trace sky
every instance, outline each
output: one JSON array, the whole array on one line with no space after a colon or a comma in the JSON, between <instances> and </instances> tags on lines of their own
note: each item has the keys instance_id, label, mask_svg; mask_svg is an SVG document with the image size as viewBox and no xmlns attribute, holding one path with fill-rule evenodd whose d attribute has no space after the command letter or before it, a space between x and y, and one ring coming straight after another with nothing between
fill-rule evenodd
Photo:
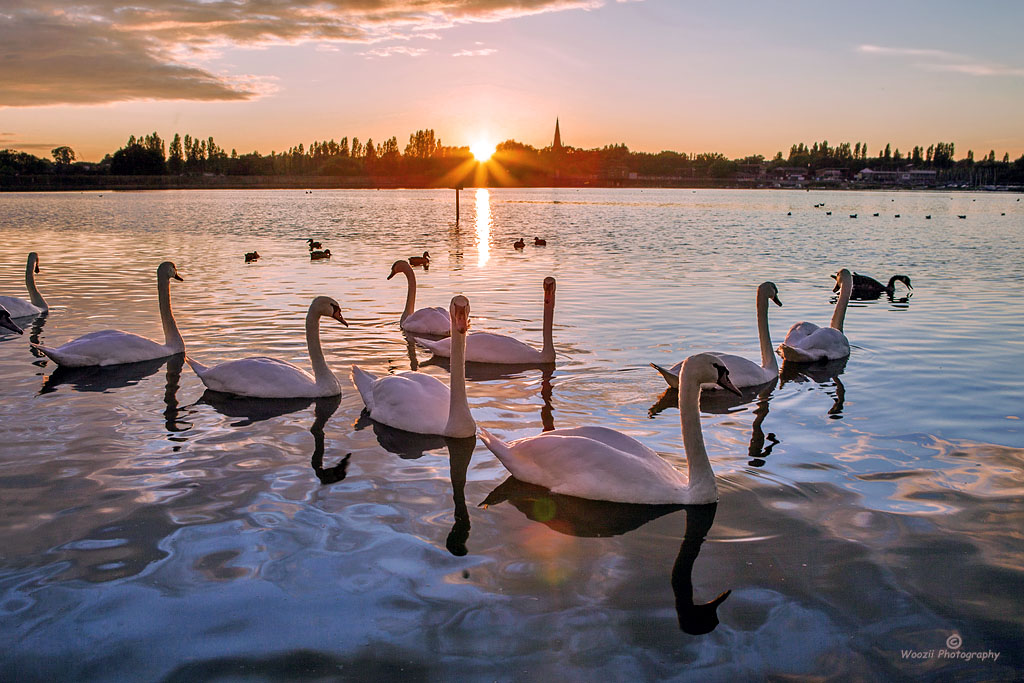
<instances>
[{"instance_id":1,"label":"sky","mask_svg":"<svg viewBox=\"0 0 1024 683\"><path fill-rule=\"evenodd\" d=\"M134 0L0 0L0 146L46 157L60 144L72 147L80 160L96 161L124 145L129 135L213 137L222 149L265 154L318 140L397 138L401 149L415 130L432 128L444 144L458 146L512 139L539 147L550 145L557 116L564 144L584 148L623 143L635 151L720 152L733 159L756 153L769 157L799 142L866 142L872 154L889 143L902 151L943 141L956 144L956 156L1009 153L1012 160L1024 154L1024 3L1015 0L967 2L939 0L833 2L790 0L692 2L683 0Z\"/></svg>"}]
</instances>

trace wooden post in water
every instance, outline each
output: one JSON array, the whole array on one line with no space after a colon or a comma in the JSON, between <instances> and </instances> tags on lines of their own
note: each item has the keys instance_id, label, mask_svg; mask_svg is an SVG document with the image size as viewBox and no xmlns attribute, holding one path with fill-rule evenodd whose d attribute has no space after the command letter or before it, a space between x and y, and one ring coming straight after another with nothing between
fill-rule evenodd
<instances>
[{"instance_id":1,"label":"wooden post in water","mask_svg":"<svg viewBox=\"0 0 1024 683\"><path fill-rule=\"evenodd\" d=\"M460 197L460 191L461 187L456 185L455 189L456 195L455 199L456 209L456 223L459 224L460 214L460 205L459 201Z\"/></svg>"}]
</instances>

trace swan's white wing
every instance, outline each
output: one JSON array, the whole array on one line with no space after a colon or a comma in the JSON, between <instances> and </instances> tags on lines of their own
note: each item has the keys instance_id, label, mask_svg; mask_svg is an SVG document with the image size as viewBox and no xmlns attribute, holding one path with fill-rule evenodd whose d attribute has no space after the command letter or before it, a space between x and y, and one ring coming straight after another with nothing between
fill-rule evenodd
<instances>
[{"instance_id":1,"label":"swan's white wing","mask_svg":"<svg viewBox=\"0 0 1024 683\"><path fill-rule=\"evenodd\" d=\"M138 335L117 330L105 330L87 334L56 348L36 346L59 364L70 367L101 366L139 362L173 355L175 351L150 339Z\"/></svg>"},{"instance_id":2,"label":"swan's white wing","mask_svg":"<svg viewBox=\"0 0 1024 683\"><path fill-rule=\"evenodd\" d=\"M769 382L778 374L766 369L746 358L731 354L712 352L707 352L721 360L729 371L729 378L737 388L756 386ZM682 361L668 370L655 364L651 364L663 377L672 388L678 389L678 373L682 366ZM703 391L723 389L716 383L705 383L701 385Z\"/></svg>"},{"instance_id":3,"label":"swan's white wing","mask_svg":"<svg viewBox=\"0 0 1024 683\"><path fill-rule=\"evenodd\" d=\"M288 362L269 357L253 357L226 362L197 373L205 385L212 390L242 396L261 398L315 398L324 395L324 391L317 386L314 377L304 370Z\"/></svg>"},{"instance_id":4,"label":"swan's white wing","mask_svg":"<svg viewBox=\"0 0 1024 683\"><path fill-rule=\"evenodd\" d=\"M536 364L544 362L540 351L514 338L504 335L482 332L467 334L466 343L466 361L493 364ZM431 351L434 355L442 357L451 357L451 339L448 338L436 341L416 339L417 343Z\"/></svg>"},{"instance_id":5,"label":"swan's white wing","mask_svg":"<svg viewBox=\"0 0 1024 683\"><path fill-rule=\"evenodd\" d=\"M430 307L417 310L406 318L401 325L402 329L412 333L427 334L438 336L449 335L451 326L450 315L448 311L440 307Z\"/></svg>"},{"instance_id":6,"label":"swan's white wing","mask_svg":"<svg viewBox=\"0 0 1024 683\"><path fill-rule=\"evenodd\" d=\"M708 352L718 358L725 365L729 372L729 378L737 388L758 386L767 383L777 377L777 373L766 369L760 365L746 358L731 354ZM711 390L722 390L721 386L715 383L705 383L701 385L702 391Z\"/></svg>"},{"instance_id":7,"label":"swan's white wing","mask_svg":"<svg viewBox=\"0 0 1024 683\"><path fill-rule=\"evenodd\" d=\"M664 462L656 452L632 437L613 429L597 426L584 426L554 430L543 433L548 435L569 436L579 436L603 443L617 450L629 453L639 458L649 458ZM522 440L517 440L509 444L513 446Z\"/></svg>"},{"instance_id":8,"label":"swan's white wing","mask_svg":"<svg viewBox=\"0 0 1024 683\"><path fill-rule=\"evenodd\" d=\"M812 362L822 360L833 360L843 358L850 355L850 348L849 343L844 333L831 327L815 328L810 334L794 338L791 342L789 333L784 342L780 345L779 350L784 359L795 362ZM801 323L810 327L811 323ZM790 333L797 327L795 324Z\"/></svg>"},{"instance_id":9,"label":"swan's white wing","mask_svg":"<svg viewBox=\"0 0 1024 683\"><path fill-rule=\"evenodd\" d=\"M422 434L443 434L448 420L450 393L449 387L432 376L417 372L405 372L379 378L372 383L372 408L369 413L373 419L386 425L407 431Z\"/></svg>"},{"instance_id":10,"label":"swan's white wing","mask_svg":"<svg viewBox=\"0 0 1024 683\"><path fill-rule=\"evenodd\" d=\"M362 369L354 364L351 369L352 379L362 399L367 410L372 413L373 409L373 383L377 381L378 377Z\"/></svg>"},{"instance_id":11,"label":"swan's white wing","mask_svg":"<svg viewBox=\"0 0 1024 683\"><path fill-rule=\"evenodd\" d=\"M792 325L782 343L788 346L800 346L803 340L821 328L814 324L809 322L799 322Z\"/></svg>"},{"instance_id":12,"label":"swan's white wing","mask_svg":"<svg viewBox=\"0 0 1024 683\"><path fill-rule=\"evenodd\" d=\"M43 309L37 307L26 300L10 296L0 296L0 306L6 309L12 318L28 317L37 315L43 312Z\"/></svg>"},{"instance_id":13,"label":"swan's white wing","mask_svg":"<svg viewBox=\"0 0 1024 683\"><path fill-rule=\"evenodd\" d=\"M505 444L485 430L479 429L485 444L517 479L548 488L555 493L596 500L648 504L668 504L685 502L687 482L685 477L660 457L652 458L622 451L604 442L581 436L548 432L517 441L513 444Z\"/></svg>"}]
</instances>

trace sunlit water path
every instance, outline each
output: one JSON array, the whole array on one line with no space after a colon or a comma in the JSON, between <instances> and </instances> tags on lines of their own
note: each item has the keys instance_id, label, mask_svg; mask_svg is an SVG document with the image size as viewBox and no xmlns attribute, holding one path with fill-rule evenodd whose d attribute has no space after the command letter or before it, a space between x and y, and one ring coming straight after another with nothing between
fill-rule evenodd
<instances>
[{"instance_id":1,"label":"sunlit water path","mask_svg":"<svg viewBox=\"0 0 1024 683\"><path fill-rule=\"evenodd\" d=\"M0 194L0 294L24 296L25 256L40 253L39 287L53 309L46 317L24 320L25 336L0 332L0 680L156 680L361 678L640 680L824 675L869 678L937 675L981 680L1012 678L1024 668L1024 396L1024 204L1011 194L659 190L463 190L460 224L455 223L454 191L318 191ZM833 308L831 274L844 266L886 281L894 272L911 275L915 292L851 305L845 325L854 350L848 362L784 373L783 382L738 402L705 401L701 423L722 496L716 509L630 509L559 498L515 482L480 442L473 450L438 440L410 443L360 418L362 402L347 378L353 362L379 373L418 367L447 381L446 369L412 347L397 326L406 295L404 277L386 280L392 261L428 250L430 270L417 269L418 306L446 306L454 292L470 297L473 329L506 332L540 347L544 276L556 277L555 372L470 373L469 398L477 422L509 440L554 426L605 425L629 432L684 468L678 411L650 362L668 365L702 349L759 357L753 298L758 282L774 280L784 305L768 314L775 344L798 319L827 324ZM57 372L27 342L57 343L111 326L160 338L154 271L161 260L174 260L184 280L171 285L173 307L190 355L205 363L270 354L308 367L302 323L311 298L323 293L339 300L350 328L326 319L320 331L327 357L347 385L340 401L269 403L212 400L181 358L122 370ZM958 652L999 652L996 661L906 654L942 650L953 635L963 639ZM308 236L332 249L330 261L309 262ZM731 590L716 612L703 604ZM241 255L254 249L263 257L246 265Z\"/></svg>"}]
</instances>

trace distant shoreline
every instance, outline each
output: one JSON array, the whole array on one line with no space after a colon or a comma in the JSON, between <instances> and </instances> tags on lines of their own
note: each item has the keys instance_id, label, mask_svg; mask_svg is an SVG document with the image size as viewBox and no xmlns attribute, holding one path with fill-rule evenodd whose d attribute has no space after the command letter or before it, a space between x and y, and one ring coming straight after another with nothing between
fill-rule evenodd
<instances>
[{"instance_id":1,"label":"distant shoreline","mask_svg":"<svg viewBox=\"0 0 1024 683\"><path fill-rule=\"evenodd\" d=\"M321 176L134 176L26 175L0 177L0 192L53 192L246 189L453 189L407 178L388 178ZM993 188L981 187L915 186L847 182L843 183L759 184L729 180L687 178L671 179L660 178L616 179L550 178L550 183L512 186L480 186L495 189L502 187L530 188L673 189L752 189L841 190L934 191L974 191L1024 192L1024 187L1014 186ZM474 185L463 189L474 189Z\"/></svg>"}]
</instances>

